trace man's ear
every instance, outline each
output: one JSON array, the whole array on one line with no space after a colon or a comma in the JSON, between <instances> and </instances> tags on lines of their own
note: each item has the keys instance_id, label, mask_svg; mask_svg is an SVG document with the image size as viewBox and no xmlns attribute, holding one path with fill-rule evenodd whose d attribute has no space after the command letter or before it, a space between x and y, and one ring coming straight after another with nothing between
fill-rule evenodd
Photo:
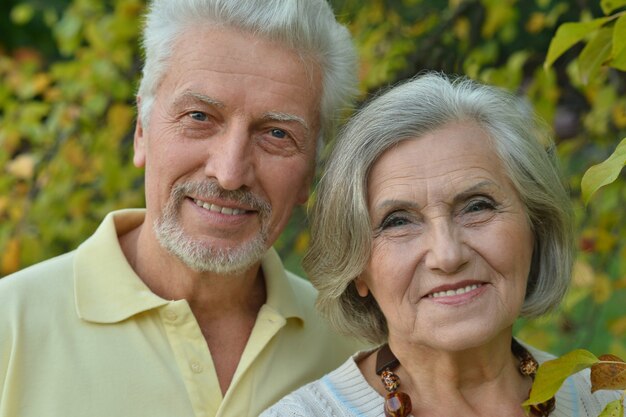
<instances>
[{"instance_id":1,"label":"man's ear","mask_svg":"<svg viewBox=\"0 0 626 417\"><path fill-rule=\"evenodd\" d=\"M363 297L364 298L368 296L369 292L369 288L367 284L364 279L360 276L354 280L355 287L359 296Z\"/></svg>"},{"instance_id":2,"label":"man's ear","mask_svg":"<svg viewBox=\"0 0 626 417\"><path fill-rule=\"evenodd\" d=\"M146 143L145 132L142 120L141 107L141 97L137 96L137 117L134 135L134 153L133 162L136 167L141 168L145 167L146 157Z\"/></svg>"}]
</instances>

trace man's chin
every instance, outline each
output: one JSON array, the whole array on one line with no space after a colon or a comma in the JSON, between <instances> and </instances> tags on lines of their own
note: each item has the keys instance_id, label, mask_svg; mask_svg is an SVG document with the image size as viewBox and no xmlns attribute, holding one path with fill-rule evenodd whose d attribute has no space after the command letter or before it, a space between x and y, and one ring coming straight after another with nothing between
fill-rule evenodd
<instances>
[{"instance_id":1,"label":"man's chin","mask_svg":"<svg viewBox=\"0 0 626 417\"><path fill-rule=\"evenodd\" d=\"M160 245L177 258L189 268L197 272L208 272L227 275L234 275L243 273L257 265L269 248L265 234L259 233L251 239L230 247L216 247L215 242L203 241L188 236L176 221L166 221L155 222L154 230Z\"/></svg>"},{"instance_id":2,"label":"man's chin","mask_svg":"<svg viewBox=\"0 0 626 417\"><path fill-rule=\"evenodd\" d=\"M170 253L176 257L189 268L197 272L210 272L219 274L232 275L243 273L258 264L268 249L267 245L260 238L243 244L237 247L225 248L215 248L202 243L185 240L160 239L162 246Z\"/></svg>"}]
</instances>

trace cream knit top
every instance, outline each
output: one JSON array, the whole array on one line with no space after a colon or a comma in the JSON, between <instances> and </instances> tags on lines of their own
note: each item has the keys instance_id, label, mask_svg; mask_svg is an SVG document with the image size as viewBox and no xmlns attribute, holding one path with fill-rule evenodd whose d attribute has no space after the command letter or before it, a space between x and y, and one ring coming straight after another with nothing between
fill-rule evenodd
<instances>
[{"instance_id":1,"label":"cream knit top","mask_svg":"<svg viewBox=\"0 0 626 417\"><path fill-rule=\"evenodd\" d=\"M364 352L359 352L351 357L340 367L318 380L304 386L288 395L273 406L262 413L260 417L384 417L383 409L384 398L367 383L355 362ZM568 377L556 396L556 409L549 417L597 417L608 402L618 399L621 394L617 391L597 391L592 395L590 391L589 369ZM525 345L538 362L541 363L554 358L554 356Z\"/></svg>"}]
</instances>

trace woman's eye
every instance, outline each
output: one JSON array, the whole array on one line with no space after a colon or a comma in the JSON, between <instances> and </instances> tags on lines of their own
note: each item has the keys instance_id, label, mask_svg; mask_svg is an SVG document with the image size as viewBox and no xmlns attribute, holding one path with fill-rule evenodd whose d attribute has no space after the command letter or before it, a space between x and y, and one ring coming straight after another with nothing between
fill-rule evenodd
<instances>
[{"instance_id":1,"label":"woman's eye","mask_svg":"<svg viewBox=\"0 0 626 417\"><path fill-rule=\"evenodd\" d=\"M495 208L495 204L490 201L481 199L479 200L473 200L469 202L466 206L464 211L467 213L476 213L481 212L487 210L492 210Z\"/></svg>"},{"instance_id":2,"label":"woman's eye","mask_svg":"<svg viewBox=\"0 0 626 417\"><path fill-rule=\"evenodd\" d=\"M281 139L285 138L287 135L287 134L284 130L275 128L270 130L270 134L274 137Z\"/></svg>"},{"instance_id":3,"label":"woman's eye","mask_svg":"<svg viewBox=\"0 0 626 417\"><path fill-rule=\"evenodd\" d=\"M402 216L394 214L392 214L384 219L381 224L380 228L382 229L386 229L396 227L404 226L408 224L409 224L409 220L406 218Z\"/></svg>"},{"instance_id":4,"label":"woman's eye","mask_svg":"<svg viewBox=\"0 0 626 417\"><path fill-rule=\"evenodd\" d=\"M207 116L205 113L197 111L193 111L195 112L190 112L189 115L193 120L200 121L205 121L207 120Z\"/></svg>"}]
</instances>

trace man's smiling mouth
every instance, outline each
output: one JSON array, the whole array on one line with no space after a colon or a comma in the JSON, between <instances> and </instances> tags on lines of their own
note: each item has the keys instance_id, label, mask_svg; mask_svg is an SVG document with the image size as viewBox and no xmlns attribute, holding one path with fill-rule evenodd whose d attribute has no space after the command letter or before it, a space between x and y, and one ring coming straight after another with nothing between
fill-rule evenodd
<instances>
[{"instance_id":1,"label":"man's smiling mouth","mask_svg":"<svg viewBox=\"0 0 626 417\"><path fill-rule=\"evenodd\" d=\"M230 215L237 215L244 214L248 211L242 209L225 207L205 202L198 199L193 199L194 203L198 206L210 211L223 214Z\"/></svg>"}]
</instances>

